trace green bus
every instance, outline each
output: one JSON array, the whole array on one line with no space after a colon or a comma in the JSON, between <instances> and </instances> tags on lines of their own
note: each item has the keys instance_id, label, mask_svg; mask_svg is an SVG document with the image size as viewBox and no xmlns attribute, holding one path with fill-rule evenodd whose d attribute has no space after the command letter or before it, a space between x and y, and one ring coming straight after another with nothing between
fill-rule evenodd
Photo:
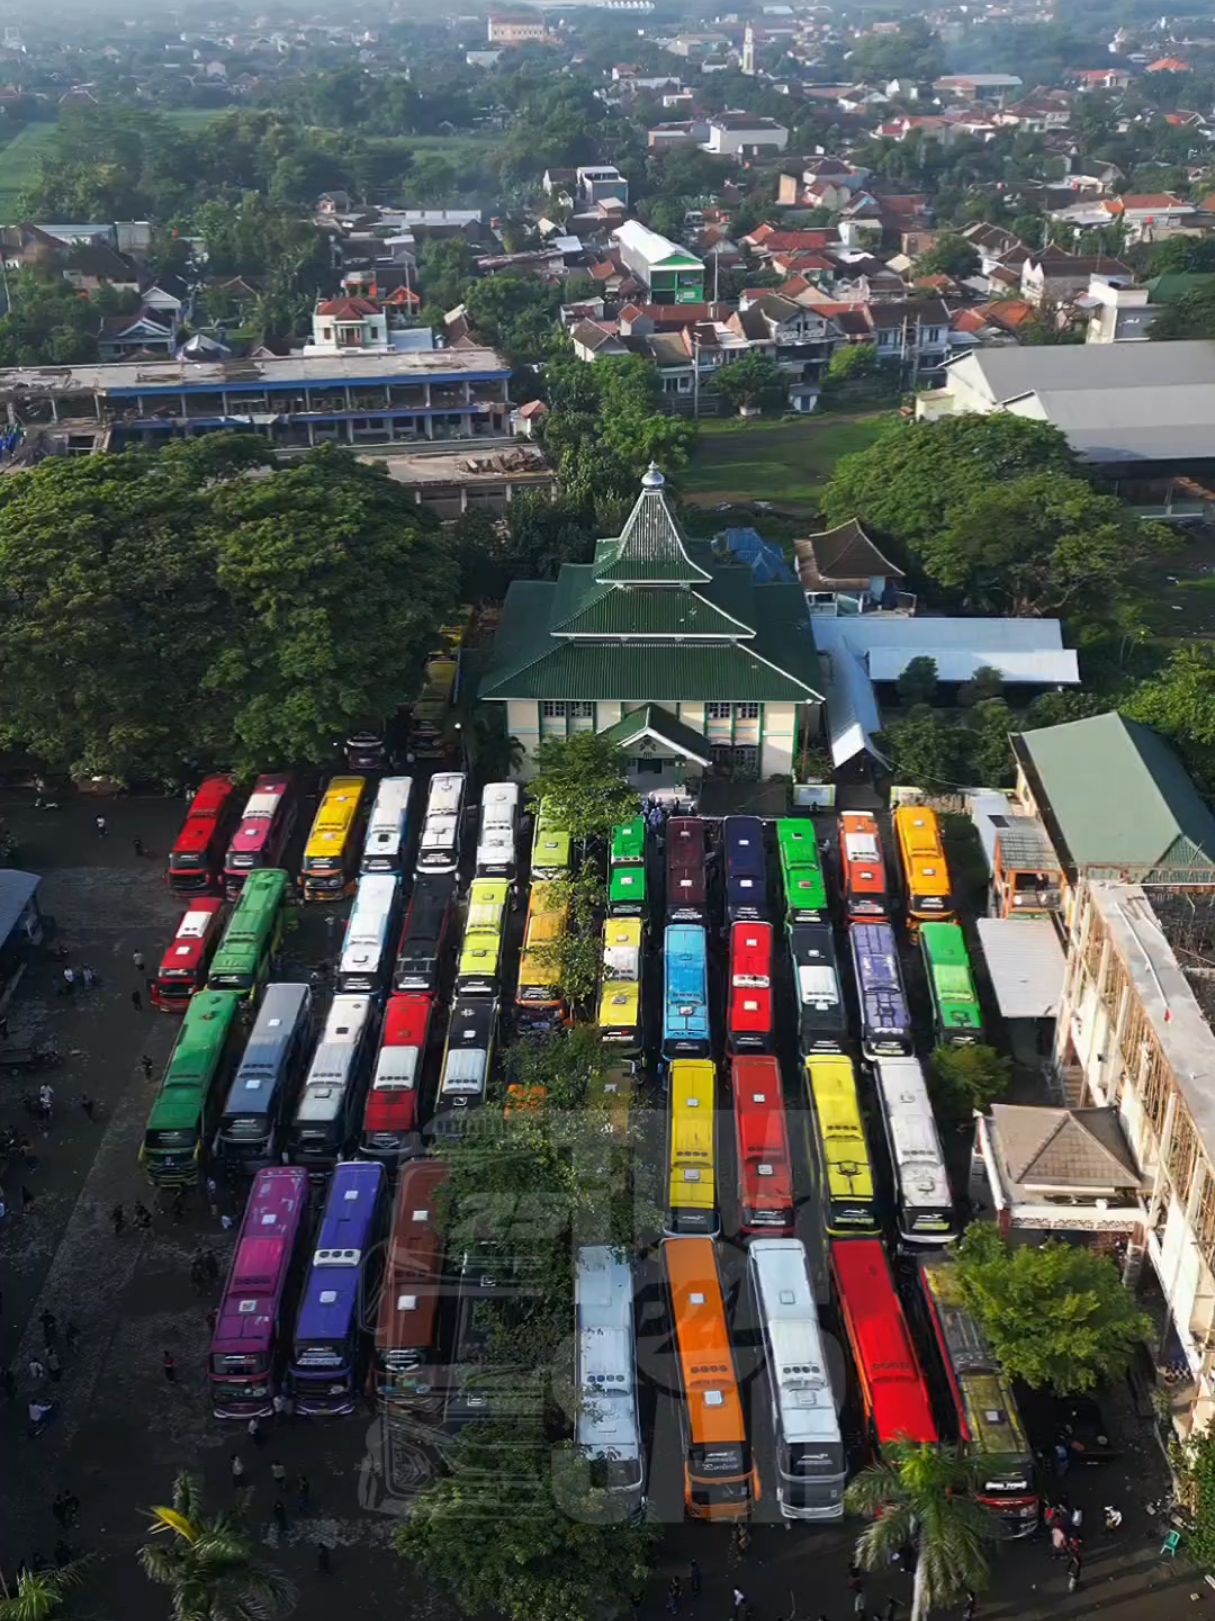
<instances>
[{"instance_id":1,"label":"green bus","mask_svg":"<svg viewBox=\"0 0 1215 1621\"><path fill-rule=\"evenodd\" d=\"M970 1045L983 1042L982 1016L969 955L962 927L956 923L923 922L920 929L920 942L932 1003L937 1043L947 1045Z\"/></svg>"},{"instance_id":2,"label":"green bus","mask_svg":"<svg viewBox=\"0 0 1215 1621\"><path fill-rule=\"evenodd\" d=\"M608 886L608 911L611 916L646 916L647 908L646 870L645 865L614 865L609 869Z\"/></svg>"},{"instance_id":3,"label":"green bus","mask_svg":"<svg viewBox=\"0 0 1215 1621\"><path fill-rule=\"evenodd\" d=\"M204 990L191 999L147 1123L140 1155L150 1181L157 1187L193 1186L198 1181L199 1161L211 1139L246 1033L237 1013L243 999L237 992Z\"/></svg>"},{"instance_id":4,"label":"green bus","mask_svg":"<svg viewBox=\"0 0 1215 1621\"><path fill-rule=\"evenodd\" d=\"M784 897L788 923L829 922L826 882L820 855L815 825L809 818L780 818L776 825Z\"/></svg>"},{"instance_id":5,"label":"green bus","mask_svg":"<svg viewBox=\"0 0 1215 1621\"><path fill-rule=\"evenodd\" d=\"M640 815L627 822L613 827L611 844L610 863L611 867L635 865L645 865L645 838L646 826L644 818Z\"/></svg>"},{"instance_id":6,"label":"green bus","mask_svg":"<svg viewBox=\"0 0 1215 1621\"><path fill-rule=\"evenodd\" d=\"M207 983L208 990L234 990L246 995L252 994L268 979L272 959L280 944L285 920L284 905L289 886L289 876L283 869L261 869L249 874L211 965Z\"/></svg>"}]
</instances>

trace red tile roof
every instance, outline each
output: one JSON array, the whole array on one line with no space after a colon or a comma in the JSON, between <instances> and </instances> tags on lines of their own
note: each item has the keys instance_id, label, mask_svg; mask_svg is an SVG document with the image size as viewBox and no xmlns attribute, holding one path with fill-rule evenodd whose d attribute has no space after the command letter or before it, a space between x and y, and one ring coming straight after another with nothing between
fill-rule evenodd
<instances>
[{"instance_id":1,"label":"red tile roof","mask_svg":"<svg viewBox=\"0 0 1215 1621\"><path fill-rule=\"evenodd\" d=\"M379 307L368 299L359 297L346 297L327 300L317 306L316 314L342 318L350 318L379 315Z\"/></svg>"}]
</instances>

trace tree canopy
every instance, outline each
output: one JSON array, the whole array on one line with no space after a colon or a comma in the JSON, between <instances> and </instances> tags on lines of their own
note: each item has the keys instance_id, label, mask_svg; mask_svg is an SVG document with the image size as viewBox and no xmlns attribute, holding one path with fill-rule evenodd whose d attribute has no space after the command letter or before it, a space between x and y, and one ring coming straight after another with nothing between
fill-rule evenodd
<instances>
[{"instance_id":1,"label":"tree canopy","mask_svg":"<svg viewBox=\"0 0 1215 1621\"><path fill-rule=\"evenodd\" d=\"M714 380L714 388L735 408L781 409L788 406L788 378L773 359L757 352L751 352L721 369Z\"/></svg>"},{"instance_id":2,"label":"tree canopy","mask_svg":"<svg viewBox=\"0 0 1215 1621\"><path fill-rule=\"evenodd\" d=\"M1191 771L1209 788L1215 785L1215 657L1205 644L1186 644L1175 649L1166 665L1155 676L1143 681L1119 706L1128 717L1153 727L1177 746Z\"/></svg>"},{"instance_id":3,"label":"tree canopy","mask_svg":"<svg viewBox=\"0 0 1215 1621\"><path fill-rule=\"evenodd\" d=\"M348 727L371 714L389 715L415 695L425 654L454 601L455 564L434 523L381 471L328 446L293 462L280 462L259 437L226 434L149 452L52 459L0 483L0 746L25 747L56 768L74 773L177 780L201 766L255 767L326 760Z\"/></svg>"},{"instance_id":4,"label":"tree canopy","mask_svg":"<svg viewBox=\"0 0 1215 1621\"><path fill-rule=\"evenodd\" d=\"M1010 1245L990 1223L972 1223L958 1250L959 1278L967 1303L976 1315L996 1357L1007 1373L1036 1388L1050 1387L1060 1394L1088 1392L1103 1379L1119 1377L1128 1367L1135 1348L1149 1335L1151 1323L1122 1282L1114 1261L1084 1247L1049 1240L1044 1246Z\"/></svg>"},{"instance_id":5,"label":"tree canopy","mask_svg":"<svg viewBox=\"0 0 1215 1621\"><path fill-rule=\"evenodd\" d=\"M528 784L528 792L534 802L544 801L554 820L576 840L607 836L613 826L628 820L637 813L640 795L625 782L625 756L621 750L605 736L588 731L542 739L533 754L535 772Z\"/></svg>"},{"instance_id":6,"label":"tree canopy","mask_svg":"<svg viewBox=\"0 0 1215 1621\"><path fill-rule=\"evenodd\" d=\"M967 238L956 232L943 232L929 249L917 259L914 268L915 275L921 277L941 274L957 279L975 275L981 269L981 258L977 249Z\"/></svg>"}]
</instances>

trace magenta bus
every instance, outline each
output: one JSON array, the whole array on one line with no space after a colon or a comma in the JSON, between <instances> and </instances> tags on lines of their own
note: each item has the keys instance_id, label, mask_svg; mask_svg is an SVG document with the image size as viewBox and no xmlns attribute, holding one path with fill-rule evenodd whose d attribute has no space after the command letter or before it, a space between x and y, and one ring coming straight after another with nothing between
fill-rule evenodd
<instances>
[{"instance_id":1,"label":"magenta bus","mask_svg":"<svg viewBox=\"0 0 1215 1621\"><path fill-rule=\"evenodd\" d=\"M238 898L250 870L281 867L284 849L294 829L298 808L293 778L289 775L263 775L257 779L250 797L244 806L239 824L230 842L224 861L224 893L229 900Z\"/></svg>"},{"instance_id":2,"label":"magenta bus","mask_svg":"<svg viewBox=\"0 0 1215 1621\"><path fill-rule=\"evenodd\" d=\"M301 1237L305 1229L309 1187L307 1171L298 1167L281 1166L262 1169L254 1178L216 1320L208 1366L213 1411L216 1418L245 1420L272 1414L279 1363L291 1344L294 1284L298 1281Z\"/></svg>"}]
</instances>

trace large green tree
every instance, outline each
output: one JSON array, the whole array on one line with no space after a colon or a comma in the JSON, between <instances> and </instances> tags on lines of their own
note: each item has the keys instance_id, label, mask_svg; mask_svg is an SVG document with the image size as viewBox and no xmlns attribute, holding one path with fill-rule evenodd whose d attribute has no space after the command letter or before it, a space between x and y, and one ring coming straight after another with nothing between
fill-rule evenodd
<instances>
[{"instance_id":1,"label":"large green tree","mask_svg":"<svg viewBox=\"0 0 1215 1621\"><path fill-rule=\"evenodd\" d=\"M224 435L143 454L51 459L0 484L0 746L24 746L52 765L75 773L174 779L201 766L323 762L348 726L369 714L390 714L414 695L425 653L454 600L455 565L435 524L384 474L330 447L285 464L256 436Z\"/></svg>"},{"instance_id":2,"label":"large green tree","mask_svg":"<svg viewBox=\"0 0 1215 1621\"><path fill-rule=\"evenodd\" d=\"M1153 319L1148 335L1152 341L1167 341L1209 339L1215 336L1215 282L1197 286L1163 307Z\"/></svg>"},{"instance_id":3,"label":"large green tree","mask_svg":"<svg viewBox=\"0 0 1215 1621\"><path fill-rule=\"evenodd\" d=\"M713 388L736 409L757 409L779 410L788 408L788 376L773 359L753 350L722 369L714 378Z\"/></svg>"},{"instance_id":4,"label":"large green tree","mask_svg":"<svg viewBox=\"0 0 1215 1621\"><path fill-rule=\"evenodd\" d=\"M1077 463L1064 437L1052 424L1000 413L987 416L969 414L893 427L866 450L841 458L823 494L822 507L832 525L855 518L902 542L913 555L948 527L956 510L987 491L1028 474L1050 472L1071 475Z\"/></svg>"},{"instance_id":5,"label":"large green tree","mask_svg":"<svg viewBox=\"0 0 1215 1621\"><path fill-rule=\"evenodd\" d=\"M989 1584L989 1546L999 1534L996 1520L973 1496L977 1479L975 1466L952 1447L902 1442L884 1448L882 1460L865 1467L848 1485L844 1502L848 1511L872 1518L856 1543L855 1558L864 1570L885 1571L904 1547L915 1547L916 1559L910 1621L923 1621L932 1610L960 1601L968 1590L980 1591Z\"/></svg>"},{"instance_id":6,"label":"large green tree","mask_svg":"<svg viewBox=\"0 0 1215 1621\"><path fill-rule=\"evenodd\" d=\"M139 1564L150 1581L167 1589L172 1605L173 1621L270 1621L290 1614L299 1599L292 1581L257 1557L255 1544L235 1515L207 1513L198 1477L182 1472L174 1481L172 1505L151 1508L152 1534L165 1540L146 1543L139 1551Z\"/></svg>"},{"instance_id":7,"label":"large green tree","mask_svg":"<svg viewBox=\"0 0 1215 1621\"><path fill-rule=\"evenodd\" d=\"M959 279L977 274L982 266L979 252L967 238L956 232L943 232L932 246L915 261L914 274L919 277L923 277L940 274Z\"/></svg>"},{"instance_id":8,"label":"large green tree","mask_svg":"<svg viewBox=\"0 0 1215 1621\"><path fill-rule=\"evenodd\" d=\"M589 731L572 734L565 738L543 738L534 752L535 773L527 786L533 801L545 800L551 817L576 840L606 837L614 825L629 820L637 811L640 795L625 782L625 757L622 751L606 737Z\"/></svg>"},{"instance_id":9,"label":"large green tree","mask_svg":"<svg viewBox=\"0 0 1215 1621\"><path fill-rule=\"evenodd\" d=\"M1043 1246L1010 1245L990 1223L971 1223L958 1250L959 1278L968 1305L975 1312L996 1356L1008 1374L1036 1388L1049 1387L1062 1394L1091 1390L1102 1379L1117 1378L1126 1370L1137 1346L1149 1335L1150 1321L1124 1286L1114 1261L1089 1249L1051 1240Z\"/></svg>"},{"instance_id":10,"label":"large green tree","mask_svg":"<svg viewBox=\"0 0 1215 1621\"><path fill-rule=\"evenodd\" d=\"M1206 645L1194 644L1177 648L1164 668L1156 675L1140 684L1119 706L1127 716L1154 728L1177 746L1190 768L1209 787L1215 785L1215 657Z\"/></svg>"}]
</instances>

